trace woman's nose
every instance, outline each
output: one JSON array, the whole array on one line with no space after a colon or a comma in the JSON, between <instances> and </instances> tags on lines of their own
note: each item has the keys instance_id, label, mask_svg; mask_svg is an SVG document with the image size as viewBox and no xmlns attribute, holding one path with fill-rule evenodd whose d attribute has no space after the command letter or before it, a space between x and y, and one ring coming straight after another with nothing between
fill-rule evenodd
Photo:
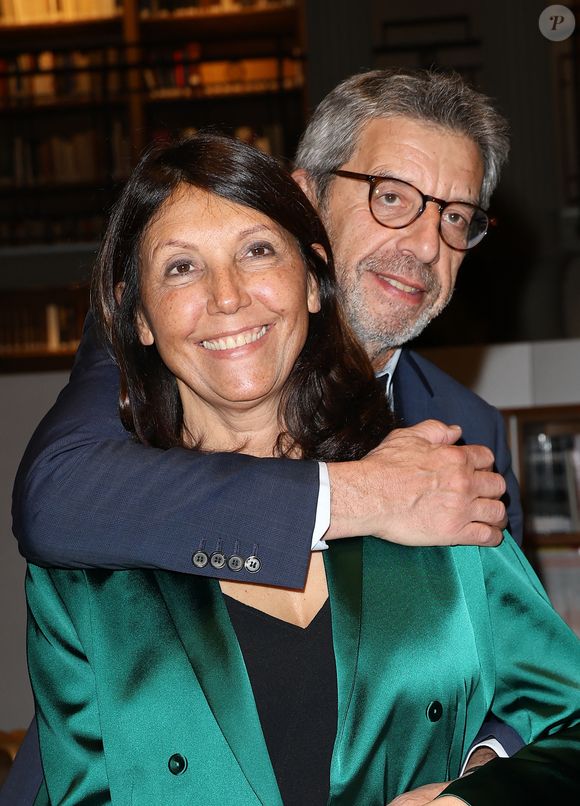
<instances>
[{"instance_id":1,"label":"woman's nose","mask_svg":"<svg viewBox=\"0 0 580 806\"><path fill-rule=\"evenodd\" d=\"M207 305L208 313L213 314L218 313L231 314L236 312L241 308L247 307L251 302L251 297L247 290L242 277L234 269L221 269L212 273Z\"/></svg>"}]
</instances>

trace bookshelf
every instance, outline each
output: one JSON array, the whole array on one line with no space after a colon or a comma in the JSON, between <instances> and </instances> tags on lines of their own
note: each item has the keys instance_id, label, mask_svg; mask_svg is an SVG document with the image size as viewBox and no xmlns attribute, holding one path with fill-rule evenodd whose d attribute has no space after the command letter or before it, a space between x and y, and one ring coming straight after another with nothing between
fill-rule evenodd
<instances>
[{"instance_id":1,"label":"bookshelf","mask_svg":"<svg viewBox=\"0 0 580 806\"><path fill-rule=\"evenodd\" d=\"M503 410L515 472L519 479L525 516L525 545L532 547L561 547L568 546L580 548L580 404L574 405L546 406Z\"/></svg>"},{"instance_id":2,"label":"bookshelf","mask_svg":"<svg viewBox=\"0 0 580 806\"><path fill-rule=\"evenodd\" d=\"M85 283L66 287L14 289L3 291L0 297L0 372L11 373L25 371L70 369L80 338L89 302L89 288Z\"/></svg>"},{"instance_id":3,"label":"bookshelf","mask_svg":"<svg viewBox=\"0 0 580 806\"><path fill-rule=\"evenodd\" d=\"M98 243L108 211L143 147L152 141L185 134L210 126L239 137L283 159L292 155L306 115L303 67L304 17L303 0L0 0L0 253L33 247L58 250L60 246ZM0 368L41 364L42 348L36 336L29 344L23 316L9 320L12 337L0 339ZM29 315L38 317L35 334L46 328L46 317L33 292L26 292L16 305L0 270L0 310L30 306ZM47 277L37 295L56 294L59 278ZM46 358L54 365L55 353L45 343ZM64 288L62 306L69 305L69 289Z\"/></svg>"},{"instance_id":4,"label":"bookshelf","mask_svg":"<svg viewBox=\"0 0 580 806\"><path fill-rule=\"evenodd\" d=\"M574 631L580 637L580 403L576 405L538 406L503 410L515 472L520 483L524 513L524 550L539 576L555 608Z\"/></svg>"}]
</instances>

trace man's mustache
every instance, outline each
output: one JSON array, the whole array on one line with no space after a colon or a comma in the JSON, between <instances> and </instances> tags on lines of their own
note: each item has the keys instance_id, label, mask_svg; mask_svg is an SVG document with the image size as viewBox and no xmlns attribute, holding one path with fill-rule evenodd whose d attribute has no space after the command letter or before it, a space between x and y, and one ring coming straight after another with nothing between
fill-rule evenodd
<instances>
[{"instance_id":1,"label":"man's mustache","mask_svg":"<svg viewBox=\"0 0 580 806\"><path fill-rule=\"evenodd\" d=\"M439 288L439 284L435 273L427 266L411 256L406 256L391 252L377 252L363 259L359 264L359 274L369 271L379 274L392 274L420 284L429 292Z\"/></svg>"}]
</instances>

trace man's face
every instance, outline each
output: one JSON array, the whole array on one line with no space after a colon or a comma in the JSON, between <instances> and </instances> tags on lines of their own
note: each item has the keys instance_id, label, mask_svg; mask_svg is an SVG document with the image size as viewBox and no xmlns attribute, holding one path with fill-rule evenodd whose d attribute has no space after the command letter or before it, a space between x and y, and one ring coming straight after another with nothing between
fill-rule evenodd
<instances>
[{"instance_id":1,"label":"man's face","mask_svg":"<svg viewBox=\"0 0 580 806\"><path fill-rule=\"evenodd\" d=\"M330 236L339 280L350 322L366 349L376 370L380 370L394 349L418 335L431 320L440 313L451 298L464 253L451 249L439 236L439 212L436 204L428 203L423 214L404 229L389 229L377 223L370 213L368 203L369 183L337 176L332 182L321 214ZM482 160L476 144L466 137L437 126L402 117L372 120L362 130L357 149L349 161L340 167L354 172L395 177L410 183L424 193L445 200L478 203L483 176Z\"/></svg>"}]
</instances>

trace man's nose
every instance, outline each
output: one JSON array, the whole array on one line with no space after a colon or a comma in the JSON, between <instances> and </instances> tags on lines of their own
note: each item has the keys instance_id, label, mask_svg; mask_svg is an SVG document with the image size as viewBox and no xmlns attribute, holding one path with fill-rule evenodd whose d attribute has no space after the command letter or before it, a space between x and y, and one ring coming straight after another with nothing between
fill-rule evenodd
<instances>
[{"instance_id":1,"label":"man's nose","mask_svg":"<svg viewBox=\"0 0 580 806\"><path fill-rule=\"evenodd\" d=\"M251 302L251 298L246 288L242 276L233 268L219 268L212 272L207 304L207 309L210 314L220 313L231 314L236 312L241 308L248 306Z\"/></svg>"},{"instance_id":2,"label":"man's nose","mask_svg":"<svg viewBox=\"0 0 580 806\"><path fill-rule=\"evenodd\" d=\"M441 245L440 230L440 214L438 204L431 202L427 202L424 212L411 224L400 231L400 236L397 243L397 250L404 255L411 255L424 264L428 265L434 263L438 259Z\"/></svg>"}]
</instances>

